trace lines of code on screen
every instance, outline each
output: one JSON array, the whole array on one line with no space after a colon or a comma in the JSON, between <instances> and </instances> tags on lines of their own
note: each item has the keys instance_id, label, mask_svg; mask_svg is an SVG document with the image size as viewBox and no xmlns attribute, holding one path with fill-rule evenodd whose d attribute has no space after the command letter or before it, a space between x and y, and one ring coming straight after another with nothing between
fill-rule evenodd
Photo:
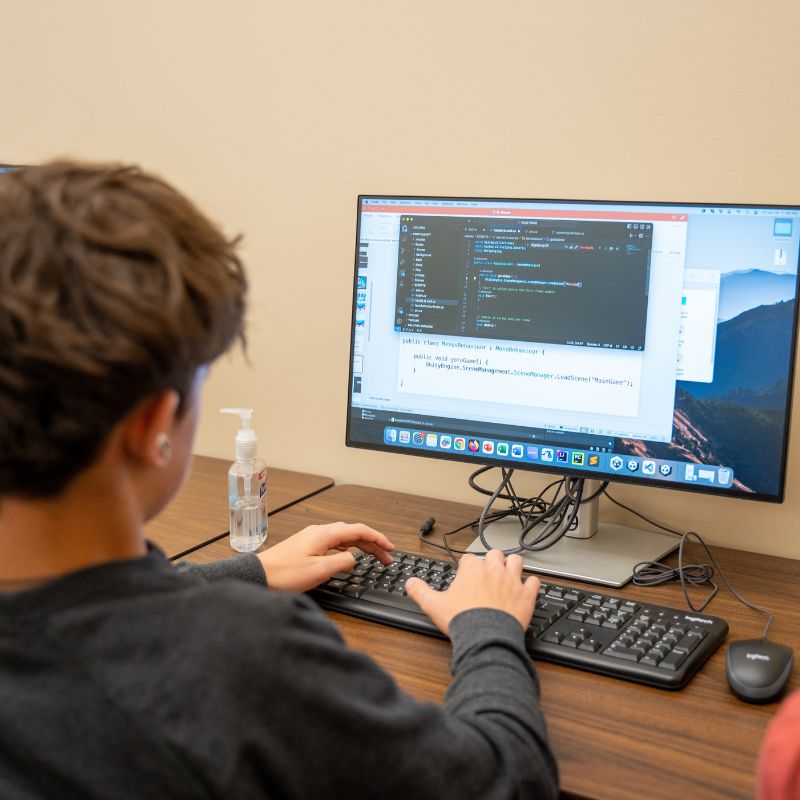
<instances>
[{"instance_id":1,"label":"lines of code on screen","mask_svg":"<svg viewBox=\"0 0 800 800\"><path fill-rule=\"evenodd\" d=\"M647 294L653 231L651 223L575 220L501 219L403 215L400 220L395 331L639 350L644 349L647 311Z\"/></svg>"}]
</instances>

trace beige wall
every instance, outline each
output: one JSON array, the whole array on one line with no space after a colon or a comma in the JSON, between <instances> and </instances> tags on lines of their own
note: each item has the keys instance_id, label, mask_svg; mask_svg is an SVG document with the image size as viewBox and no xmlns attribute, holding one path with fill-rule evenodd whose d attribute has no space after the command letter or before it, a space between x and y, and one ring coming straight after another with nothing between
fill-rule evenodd
<instances>
[{"instance_id":1,"label":"beige wall","mask_svg":"<svg viewBox=\"0 0 800 800\"><path fill-rule=\"evenodd\" d=\"M360 192L800 203L796 45L800 8L794 0L775 2L680 0L666 4L628 0L416 2L285 2L172 0L3 2L3 45L0 51L2 110L0 161L34 162L58 155L135 161L159 171L190 193L232 233L243 232L252 281L249 366L238 354L216 366L209 381L196 451L226 457L231 454L235 422L214 412L220 405L251 404L264 458L273 465L328 474L340 482L356 482L475 502L462 465L345 449L344 436L348 334L356 196ZM800 439L800 411L795 418L786 503L778 506L622 487L614 494L674 527L697 529L711 541L800 558ZM541 479L528 477L522 485L541 486ZM610 519L626 519L607 507Z\"/></svg>"}]
</instances>

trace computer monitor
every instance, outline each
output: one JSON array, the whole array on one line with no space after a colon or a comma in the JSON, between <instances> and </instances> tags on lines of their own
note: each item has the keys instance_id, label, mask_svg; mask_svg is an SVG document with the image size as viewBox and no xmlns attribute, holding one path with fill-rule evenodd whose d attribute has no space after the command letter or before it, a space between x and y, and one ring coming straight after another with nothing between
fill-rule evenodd
<instances>
[{"instance_id":1,"label":"computer monitor","mask_svg":"<svg viewBox=\"0 0 800 800\"><path fill-rule=\"evenodd\" d=\"M796 337L800 207L739 204L539 200L368 195L358 200L346 445L410 455L775 502L783 500ZM593 580L583 567L554 573ZM624 549L642 538L636 533L610 548ZM576 546L591 565L597 558L582 544Z\"/></svg>"}]
</instances>

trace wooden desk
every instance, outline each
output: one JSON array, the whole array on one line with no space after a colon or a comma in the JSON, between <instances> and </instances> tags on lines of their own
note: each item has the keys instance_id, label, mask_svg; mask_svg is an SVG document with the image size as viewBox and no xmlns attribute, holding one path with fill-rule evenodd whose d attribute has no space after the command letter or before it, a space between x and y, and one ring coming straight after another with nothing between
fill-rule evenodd
<instances>
[{"instance_id":1,"label":"wooden desk","mask_svg":"<svg viewBox=\"0 0 800 800\"><path fill-rule=\"evenodd\" d=\"M227 460L194 455L188 477L182 489L165 509L145 527L145 536L161 547L169 558L179 557L196 548L225 536L229 526L227 499L227 471L230 465ZM273 515L332 486L334 482L332 478L268 467L268 514ZM228 556L234 552L224 543Z\"/></svg>"},{"instance_id":2,"label":"wooden desk","mask_svg":"<svg viewBox=\"0 0 800 800\"><path fill-rule=\"evenodd\" d=\"M725 675L725 643L683 691L670 692L543 662L537 663L542 685L542 702L561 773L564 797L621 799L630 798L753 798L756 757L766 724L778 705L754 706L739 701L728 690ZM441 552L417 539L420 523L431 514L438 520L435 533L452 529L477 517L476 507L356 486L337 486L281 513L271 524L270 544L310 524L335 520L362 521L386 533L397 547L439 557ZM409 692L420 699L441 701L449 679L450 646L447 642L331 613L350 645L368 652ZM800 652L800 562L717 548L713 551L737 590L751 601L777 612L769 637ZM758 638L765 619L740 604L722 588L708 611L726 619L730 626L729 639ZM609 593L685 608L678 585L651 588L629 587ZM230 555L225 544L213 544L191 554L188 558L202 562ZM800 670L796 667L788 690L800 687ZM474 536L460 534L451 541L467 545Z\"/></svg>"}]
</instances>

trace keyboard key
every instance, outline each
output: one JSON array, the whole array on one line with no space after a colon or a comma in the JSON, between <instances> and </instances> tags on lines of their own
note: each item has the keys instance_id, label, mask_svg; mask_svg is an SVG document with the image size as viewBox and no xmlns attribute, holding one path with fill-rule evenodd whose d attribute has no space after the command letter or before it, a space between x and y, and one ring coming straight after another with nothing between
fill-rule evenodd
<instances>
[{"instance_id":1,"label":"keyboard key","mask_svg":"<svg viewBox=\"0 0 800 800\"><path fill-rule=\"evenodd\" d=\"M604 654L631 661L639 662L639 660L644 654L641 648L625 646L615 642L611 646L604 651Z\"/></svg>"},{"instance_id":2,"label":"keyboard key","mask_svg":"<svg viewBox=\"0 0 800 800\"><path fill-rule=\"evenodd\" d=\"M538 623L548 626L554 622L559 617L558 613L550 610L539 608L534 609L533 619Z\"/></svg>"},{"instance_id":3,"label":"keyboard key","mask_svg":"<svg viewBox=\"0 0 800 800\"><path fill-rule=\"evenodd\" d=\"M603 601L603 596L595 594L591 595L584 599L584 603L591 606L600 606Z\"/></svg>"},{"instance_id":4,"label":"keyboard key","mask_svg":"<svg viewBox=\"0 0 800 800\"><path fill-rule=\"evenodd\" d=\"M696 632L691 631L684 636L683 636L675 646L675 650L684 650L691 653L702 641L703 637Z\"/></svg>"},{"instance_id":5,"label":"keyboard key","mask_svg":"<svg viewBox=\"0 0 800 800\"><path fill-rule=\"evenodd\" d=\"M547 626L540 625L533 622L528 628L526 632L526 639L532 639L541 635Z\"/></svg>"},{"instance_id":6,"label":"keyboard key","mask_svg":"<svg viewBox=\"0 0 800 800\"><path fill-rule=\"evenodd\" d=\"M360 599L366 602L411 610L422 613L418 605L406 595L372 590L366 590Z\"/></svg>"},{"instance_id":7,"label":"keyboard key","mask_svg":"<svg viewBox=\"0 0 800 800\"><path fill-rule=\"evenodd\" d=\"M652 651L647 653L641 658L639 663L652 666L657 666L660 661L662 657L660 654L653 654Z\"/></svg>"},{"instance_id":8,"label":"keyboard key","mask_svg":"<svg viewBox=\"0 0 800 800\"><path fill-rule=\"evenodd\" d=\"M592 633L590 629L585 627L581 627L572 631L571 636L578 638L581 641L592 637Z\"/></svg>"},{"instance_id":9,"label":"keyboard key","mask_svg":"<svg viewBox=\"0 0 800 800\"><path fill-rule=\"evenodd\" d=\"M681 665L688 655L689 654L685 651L675 649L666 655L658 665L659 668L671 670L676 670Z\"/></svg>"},{"instance_id":10,"label":"keyboard key","mask_svg":"<svg viewBox=\"0 0 800 800\"><path fill-rule=\"evenodd\" d=\"M566 601L551 597L551 596L547 594L545 602L549 607L559 609L564 611L570 608L572 604Z\"/></svg>"}]
</instances>

